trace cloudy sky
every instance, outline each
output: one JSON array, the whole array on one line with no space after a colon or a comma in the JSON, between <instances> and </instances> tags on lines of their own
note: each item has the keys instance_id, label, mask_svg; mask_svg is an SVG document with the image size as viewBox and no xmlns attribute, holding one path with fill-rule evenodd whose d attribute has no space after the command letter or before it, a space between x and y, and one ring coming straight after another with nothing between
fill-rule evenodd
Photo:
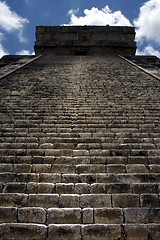
<instances>
[{"instance_id":1,"label":"cloudy sky","mask_svg":"<svg viewBox=\"0 0 160 240\"><path fill-rule=\"evenodd\" d=\"M0 57L6 54L33 54L34 50L35 34L35 27L39 25L48 25L52 26L67 25L105 25L134 26L136 30L137 54L154 55L158 56L160 59L160 0L57 0L0 0Z\"/></svg>"}]
</instances>

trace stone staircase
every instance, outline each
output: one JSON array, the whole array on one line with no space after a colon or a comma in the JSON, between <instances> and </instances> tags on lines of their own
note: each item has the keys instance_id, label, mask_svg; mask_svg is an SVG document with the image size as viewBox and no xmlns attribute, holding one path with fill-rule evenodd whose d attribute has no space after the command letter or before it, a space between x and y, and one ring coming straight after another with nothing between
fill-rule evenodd
<instances>
[{"instance_id":1,"label":"stone staircase","mask_svg":"<svg viewBox=\"0 0 160 240\"><path fill-rule=\"evenodd\" d=\"M42 57L0 80L1 111L0 116L1 135L0 142L0 240L12 239L20 240L24 239L75 240L92 240L96 239L107 240L160 240L160 232L160 138L159 115L160 106L159 81L148 75L119 57L64 56L62 57Z\"/></svg>"}]
</instances>

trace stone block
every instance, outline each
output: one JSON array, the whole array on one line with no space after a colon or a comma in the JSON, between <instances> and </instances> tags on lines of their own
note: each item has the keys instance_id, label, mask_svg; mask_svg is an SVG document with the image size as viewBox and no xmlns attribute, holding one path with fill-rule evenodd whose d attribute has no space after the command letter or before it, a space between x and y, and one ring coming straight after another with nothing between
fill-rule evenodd
<instances>
[{"instance_id":1,"label":"stone block","mask_svg":"<svg viewBox=\"0 0 160 240\"><path fill-rule=\"evenodd\" d=\"M125 237L126 235L127 240L148 240L148 238L147 225L145 224L127 224L123 225L124 227Z\"/></svg>"},{"instance_id":2,"label":"stone block","mask_svg":"<svg viewBox=\"0 0 160 240\"><path fill-rule=\"evenodd\" d=\"M82 194L80 197L80 207L83 208L94 208L107 207L111 207L111 195L103 194Z\"/></svg>"},{"instance_id":3,"label":"stone block","mask_svg":"<svg viewBox=\"0 0 160 240\"><path fill-rule=\"evenodd\" d=\"M90 192L91 194L95 194L106 193L106 184L104 183L94 183L90 185Z\"/></svg>"},{"instance_id":4,"label":"stone block","mask_svg":"<svg viewBox=\"0 0 160 240\"><path fill-rule=\"evenodd\" d=\"M24 164L14 164L14 172L17 173L30 173L31 171L31 164L26 164L22 163Z\"/></svg>"},{"instance_id":5,"label":"stone block","mask_svg":"<svg viewBox=\"0 0 160 240\"><path fill-rule=\"evenodd\" d=\"M27 187L26 192L29 194L36 194L45 193L49 194L51 193L55 193L55 184L53 183L37 183L31 182L27 184Z\"/></svg>"},{"instance_id":6,"label":"stone block","mask_svg":"<svg viewBox=\"0 0 160 240\"><path fill-rule=\"evenodd\" d=\"M140 197L141 206L144 207L151 207L149 208L156 207L160 207L160 203L159 201L158 194L142 194Z\"/></svg>"},{"instance_id":7,"label":"stone block","mask_svg":"<svg viewBox=\"0 0 160 240\"><path fill-rule=\"evenodd\" d=\"M123 213L122 209L117 208L111 209L113 208L99 208L94 210L94 215L95 223L98 224L122 224L123 222Z\"/></svg>"},{"instance_id":8,"label":"stone block","mask_svg":"<svg viewBox=\"0 0 160 240\"><path fill-rule=\"evenodd\" d=\"M114 194L113 193L112 198L113 207L128 208L126 207L139 207L139 195L133 194Z\"/></svg>"},{"instance_id":9,"label":"stone block","mask_svg":"<svg viewBox=\"0 0 160 240\"><path fill-rule=\"evenodd\" d=\"M32 167L32 172L35 173L45 173L50 172L51 168L51 164L33 164Z\"/></svg>"},{"instance_id":10,"label":"stone block","mask_svg":"<svg viewBox=\"0 0 160 240\"><path fill-rule=\"evenodd\" d=\"M5 182L3 183L12 182L16 182L16 174L8 173L0 173L0 182Z\"/></svg>"},{"instance_id":11,"label":"stone block","mask_svg":"<svg viewBox=\"0 0 160 240\"><path fill-rule=\"evenodd\" d=\"M94 150L96 149L92 149L91 148L90 153L91 158L92 156L96 156L103 157L110 156L110 150L100 150L98 149Z\"/></svg>"},{"instance_id":12,"label":"stone block","mask_svg":"<svg viewBox=\"0 0 160 240\"><path fill-rule=\"evenodd\" d=\"M59 201L60 207L65 208L79 208L79 195L77 194L62 194L61 196L60 194Z\"/></svg>"},{"instance_id":13,"label":"stone block","mask_svg":"<svg viewBox=\"0 0 160 240\"><path fill-rule=\"evenodd\" d=\"M148 234L150 238L151 239L156 240L160 239L160 224L148 224L147 226Z\"/></svg>"},{"instance_id":14,"label":"stone block","mask_svg":"<svg viewBox=\"0 0 160 240\"><path fill-rule=\"evenodd\" d=\"M72 183L57 183L56 186L56 192L59 194L73 194L74 192L74 184Z\"/></svg>"},{"instance_id":15,"label":"stone block","mask_svg":"<svg viewBox=\"0 0 160 240\"><path fill-rule=\"evenodd\" d=\"M9 164L8 162L8 164L4 163L0 163L0 170L1 174L3 172L12 172L13 171L13 167L14 165L13 164Z\"/></svg>"},{"instance_id":16,"label":"stone block","mask_svg":"<svg viewBox=\"0 0 160 240\"><path fill-rule=\"evenodd\" d=\"M137 184L132 184L133 192L133 193L138 194L143 194L147 193L145 194L149 193L151 194L159 192L158 191L158 184L153 184L149 183L151 184L145 183L139 183Z\"/></svg>"},{"instance_id":17,"label":"stone block","mask_svg":"<svg viewBox=\"0 0 160 240\"><path fill-rule=\"evenodd\" d=\"M79 174L79 180L78 178L79 182L80 183L86 183L91 184L96 182L96 174Z\"/></svg>"},{"instance_id":18,"label":"stone block","mask_svg":"<svg viewBox=\"0 0 160 240\"><path fill-rule=\"evenodd\" d=\"M46 212L43 208L39 208L31 207L33 208L27 207L29 208L22 208L18 209L18 221L21 223L43 223L41 224L45 223L46 219Z\"/></svg>"},{"instance_id":19,"label":"stone block","mask_svg":"<svg viewBox=\"0 0 160 240\"><path fill-rule=\"evenodd\" d=\"M38 174L30 173L23 173L21 174L17 174L17 182L26 182L24 183L33 182L38 182L39 180L39 175Z\"/></svg>"},{"instance_id":20,"label":"stone block","mask_svg":"<svg viewBox=\"0 0 160 240\"><path fill-rule=\"evenodd\" d=\"M44 173L43 173L39 175L39 182L50 183L55 183L60 182L61 178L61 175L59 174Z\"/></svg>"},{"instance_id":21,"label":"stone block","mask_svg":"<svg viewBox=\"0 0 160 240\"><path fill-rule=\"evenodd\" d=\"M110 173L118 174L119 173L125 173L126 172L125 165L121 164L115 164L111 165L113 164L108 164L107 167L107 172Z\"/></svg>"},{"instance_id":22,"label":"stone block","mask_svg":"<svg viewBox=\"0 0 160 240\"><path fill-rule=\"evenodd\" d=\"M69 240L67 239L74 240L81 240L80 225L66 224L61 225L55 224L51 224L50 226L49 224L48 236L48 240Z\"/></svg>"},{"instance_id":23,"label":"stone block","mask_svg":"<svg viewBox=\"0 0 160 240\"><path fill-rule=\"evenodd\" d=\"M14 182L16 183L9 183L5 184L3 191L3 193L25 193L26 185L25 183L20 183Z\"/></svg>"},{"instance_id":24,"label":"stone block","mask_svg":"<svg viewBox=\"0 0 160 240\"><path fill-rule=\"evenodd\" d=\"M0 207L0 223L16 223L17 221L17 208L11 207Z\"/></svg>"},{"instance_id":25,"label":"stone block","mask_svg":"<svg viewBox=\"0 0 160 240\"><path fill-rule=\"evenodd\" d=\"M28 205L31 207L40 207L44 208L59 207L59 195L57 194L30 194L29 197L28 201Z\"/></svg>"},{"instance_id":26,"label":"stone block","mask_svg":"<svg viewBox=\"0 0 160 240\"><path fill-rule=\"evenodd\" d=\"M84 208L83 211L83 224L92 224L94 219L93 218L93 208Z\"/></svg>"},{"instance_id":27,"label":"stone block","mask_svg":"<svg viewBox=\"0 0 160 240\"><path fill-rule=\"evenodd\" d=\"M61 182L66 183L78 183L78 174L64 174L63 173Z\"/></svg>"},{"instance_id":28,"label":"stone block","mask_svg":"<svg viewBox=\"0 0 160 240\"><path fill-rule=\"evenodd\" d=\"M118 184L106 184L106 190L108 194L125 193L131 193L132 190L130 184L120 184L116 183Z\"/></svg>"},{"instance_id":29,"label":"stone block","mask_svg":"<svg viewBox=\"0 0 160 240\"><path fill-rule=\"evenodd\" d=\"M116 224L97 224L87 224L89 225L82 226L82 236L84 240L95 240L99 239L104 240L111 240L120 239L121 237L121 226Z\"/></svg>"},{"instance_id":30,"label":"stone block","mask_svg":"<svg viewBox=\"0 0 160 240\"><path fill-rule=\"evenodd\" d=\"M81 224L82 219L81 214L81 209L79 208L51 208L47 210L47 223L50 224Z\"/></svg>"},{"instance_id":31,"label":"stone block","mask_svg":"<svg viewBox=\"0 0 160 240\"><path fill-rule=\"evenodd\" d=\"M150 209L149 215L150 219L150 223L158 223L156 224L160 223L160 208L153 208L155 209Z\"/></svg>"},{"instance_id":32,"label":"stone block","mask_svg":"<svg viewBox=\"0 0 160 240\"><path fill-rule=\"evenodd\" d=\"M21 207L26 206L27 202L27 195L25 194L19 193L21 194L15 193L4 193L0 194L0 206L9 207Z\"/></svg>"},{"instance_id":33,"label":"stone block","mask_svg":"<svg viewBox=\"0 0 160 240\"><path fill-rule=\"evenodd\" d=\"M128 173L148 173L148 170L145 165L141 164L128 164L126 167L127 174Z\"/></svg>"},{"instance_id":34,"label":"stone block","mask_svg":"<svg viewBox=\"0 0 160 240\"><path fill-rule=\"evenodd\" d=\"M87 150L73 150L73 157L82 156L89 156L89 151Z\"/></svg>"},{"instance_id":35,"label":"stone block","mask_svg":"<svg viewBox=\"0 0 160 240\"><path fill-rule=\"evenodd\" d=\"M52 165L52 167L51 172L54 173L73 173L74 174L76 170L75 171L75 166L74 165L64 164L56 164Z\"/></svg>"},{"instance_id":36,"label":"stone block","mask_svg":"<svg viewBox=\"0 0 160 240\"><path fill-rule=\"evenodd\" d=\"M2 235L4 240L7 239L27 240L31 239L31 240L35 239L36 240L38 239L43 240L47 239L47 228L45 225L35 224L23 224L17 223L19 224L14 223L16 224L4 224L2 227Z\"/></svg>"},{"instance_id":37,"label":"stone block","mask_svg":"<svg viewBox=\"0 0 160 240\"><path fill-rule=\"evenodd\" d=\"M124 210L125 222L127 223L131 223L136 224L141 223L146 224L150 222L149 215L149 209L147 208L129 208Z\"/></svg>"},{"instance_id":38,"label":"stone block","mask_svg":"<svg viewBox=\"0 0 160 240\"><path fill-rule=\"evenodd\" d=\"M88 194L90 192L89 187L90 186L86 183L75 183L75 193L78 194Z\"/></svg>"}]
</instances>

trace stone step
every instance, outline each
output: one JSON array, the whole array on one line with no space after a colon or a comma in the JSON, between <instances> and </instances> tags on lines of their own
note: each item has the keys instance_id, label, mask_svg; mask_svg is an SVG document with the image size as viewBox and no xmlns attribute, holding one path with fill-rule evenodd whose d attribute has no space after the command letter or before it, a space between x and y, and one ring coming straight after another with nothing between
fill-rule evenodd
<instances>
[{"instance_id":1,"label":"stone step","mask_svg":"<svg viewBox=\"0 0 160 240\"><path fill-rule=\"evenodd\" d=\"M84 209L78 208L50 208L46 209L42 208L30 207L19 208L13 207L0 207L0 223L30 223L47 224L45 225L54 224L148 224L159 223L160 219L160 208L153 208L155 209L149 208L82 208Z\"/></svg>"},{"instance_id":2,"label":"stone step","mask_svg":"<svg viewBox=\"0 0 160 240\"><path fill-rule=\"evenodd\" d=\"M0 163L0 172L6 173L4 172L23 173L65 173L78 174L89 173L93 174L104 173L112 173L116 174L121 173L129 173L133 174L140 173L159 173L160 171L160 165L156 164L147 165L143 164L97 164L99 163L93 164L89 164L91 163L85 164L72 164L74 162L71 162L71 164L23 164L24 163L18 164L10 164Z\"/></svg>"},{"instance_id":3,"label":"stone step","mask_svg":"<svg viewBox=\"0 0 160 240\"><path fill-rule=\"evenodd\" d=\"M121 183L115 184L95 183L91 184L83 183L42 183L31 182L27 183L23 182L7 182L6 184L4 183L0 183L0 192L3 193L16 193L37 194L46 193L50 194L54 193L61 194L90 194L88 193L95 194L102 194L100 193L106 194L104 193L110 194L123 193L144 194L158 194L160 189L160 184L150 183L124 184L126 183L120 184Z\"/></svg>"},{"instance_id":4,"label":"stone step","mask_svg":"<svg viewBox=\"0 0 160 240\"><path fill-rule=\"evenodd\" d=\"M132 173L131 174L125 173L120 173L116 174L112 173L107 173L87 174L70 174L50 173L39 173L41 174L35 173L0 173L0 182L5 182L3 183L12 182L26 182L26 183L31 182L35 182L56 183L89 183L87 184L96 183L129 183L127 184L134 183L159 183L160 174L156 173L147 174L139 173L136 174Z\"/></svg>"},{"instance_id":5,"label":"stone step","mask_svg":"<svg viewBox=\"0 0 160 240\"><path fill-rule=\"evenodd\" d=\"M127 239L131 240L138 239L148 239L148 235L152 239L158 240L160 237L160 224L121 224L123 225L117 224L84 224L86 225L78 224L51 224L47 226L43 224L11 223L6 223L0 225L2 240L9 239L13 239L26 240L31 239L66 240L70 239L73 240L95 240L99 239L104 240Z\"/></svg>"},{"instance_id":6,"label":"stone step","mask_svg":"<svg viewBox=\"0 0 160 240\"><path fill-rule=\"evenodd\" d=\"M0 193L0 205L3 207L31 207L54 208L105 208L103 207L112 208L110 207L117 208L129 208L144 207L156 208L160 207L159 198L159 194L133 194L129 193L111 194L58 194L35 194L13 193Z\"/></svg>"},{"instance_id":7,"label":"stone step","mask_svg":"<svg viewBox=\"0 0 160 240\"><path fill-rule=\"evenodd\" d=\"M3 155L3 151L1 151L2 156L0 158L0 163L3 164L7 163L8 164L68 164L72 165L87 164L126 164L137 164L150 165L159 164L160 158L160 156L148 156L150 157L142 156L92 156L94 157L86 156L78 156L74 157L62 156L55 156L57 157L51 156L34 156L30 155L26 156L14 155Z\"/></svg>"}]
</instances>

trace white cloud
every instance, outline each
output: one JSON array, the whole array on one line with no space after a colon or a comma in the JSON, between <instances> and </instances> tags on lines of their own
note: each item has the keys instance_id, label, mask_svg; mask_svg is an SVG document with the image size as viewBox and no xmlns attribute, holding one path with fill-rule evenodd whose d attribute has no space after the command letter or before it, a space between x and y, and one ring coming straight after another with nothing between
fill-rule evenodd
<instances>
[{"instance_id":1,"label":"white cloud","mask_svg":"<svg viewBox=\"0 0 160 240\"><path fill-rule=\"evenodd\" d=\"M4 30L9 33L13 32L18 31L18 35L19 39L20 42L24 42L25 40L22 33L23 31L24 24L29 23L28 19L20 17L18 14L13 11L10 10L10 8L5 1L0 1L0 28Z\"/></svg>"},{"instance_id":2,"label":"white cloud","mask_svg":"<svg viewBox=\"0 0 160 240\"><path fill-rule=\"evenodd\" d=\"M81 17L76 16L77 12L78 11L72 10L71 9L68 13L70 14L70 23L66 25L103 25L122 26L131 26L131 24L129 20L119 11L112 12L109 8L110 7L106 6L100 10L97 8L93 7L91 10L87 9L84 10L84 16L79 16Z\"/></svg>"},{"instance_id":3,"label":"white cloud","mask_svg":"<svg viewBox=\"0 0 160 240\"><path fill-rule=\"evenodd\" d=\"M3 56L8 54L8 52L6 51L1 43L4 39L5 41L5 37L4 34L0 32L0 58L3 57Z\"/></svg>"},{"instance_id":4,"label":"white cloud","mask_svg":"<svg viewBox=\"0 0 160 240\"><path fill-rule=\"evenodd\" d=\"M141 42L142 44L143 42L143 40L152 41L154 41L160 44L160 19L159 21L160 15L160 0L148 0L140 9L140 13L137 19L135 20L134 21L134 25L136 28L136 40Z\"/></svg>"},{"instance_id":5,"label":"white cloud","mask_svg":"<svg viewBox=\"0 0 160 240\"><path fill-rule=\"evenodd\" d=\"M143 51L141 51L137 49L136 55L154 55L158 57L159 59L160 57L160 52L159 51L154 49L152 46L148 45L149 46L145 47Z\"/></svg>"},{"instance_id":6,"label":"white cloud","mask_svg":"<svg viewBox=\"0 0 160 240\"><path fill-rule=\"evenodd\" d=\"M4 55L8 55L8 53L4 48L1 43L0 46L0 58L4 56Z\"/></svg>"},{"instance_id":7,"label":"white cloud","mask_svg":"<svg viewBox=\"0 0 160 240\"><path fill-rule=\"evenodd\" d=\"M22 50L18 52L15 54L20 55L35 55L35 53L33 51L31 54L29 50Z\"/></svg>"}]
</instances>

